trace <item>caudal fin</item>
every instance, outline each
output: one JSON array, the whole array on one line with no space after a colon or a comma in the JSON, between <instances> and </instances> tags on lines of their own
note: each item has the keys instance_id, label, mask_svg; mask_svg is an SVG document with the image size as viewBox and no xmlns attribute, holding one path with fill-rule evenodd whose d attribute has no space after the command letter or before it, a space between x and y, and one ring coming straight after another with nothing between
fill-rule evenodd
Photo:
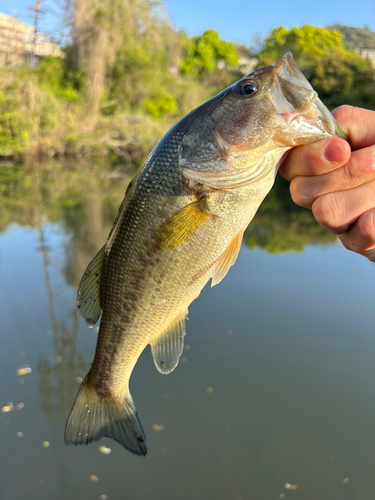
<instances>
[{"instance_id":1,"label":"caudal fin","mask_svg":"<svg viewBox=\"0 0 375 500\"><path fill-rule=\"evenodd\" d=\"M147 445L145 435L132 399L130 393L123 402L119 403L102 398L91 392L84 380L78 393L66 425L65 434L65 443L76 445L88 444L93 441L97 441L104 437L112 438L134 454L146 456L147 451Z\"/></svg>"}]
</instances>

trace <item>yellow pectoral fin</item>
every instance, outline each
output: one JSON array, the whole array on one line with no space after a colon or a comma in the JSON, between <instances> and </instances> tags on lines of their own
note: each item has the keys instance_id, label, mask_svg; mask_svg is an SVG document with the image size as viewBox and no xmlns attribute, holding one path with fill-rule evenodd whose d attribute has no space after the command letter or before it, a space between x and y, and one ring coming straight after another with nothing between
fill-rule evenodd
<instances>
[{"instance_id":1,"label":"yellow pectoral fin","mask_svg":"<svg viewBox=\"0 0 375 500\"><path fill-rule=\"evenodd\" d=\"M183 244L199 230L211 217L204 212L205 205L205 201L197 201L188 205L179 211L163 224L157 233L156 239L160 247L161 248L169 250L174 248Z\"/></svg>"},{"instance_id":2,"label":"yellow pectoral fin","mask_svg":"<svg viewBox=\"0 0 375 500\"><path fill-rule=\"evenodd\" d=\"M242 231L237 235L235 236L227 248L224 252L215 263L213 267L213 272L212 276L211 287L217 285L226 275L230 268L235 262L237 258L241 245L243 237L243 233Z\"/></svg>"}]
</instances>

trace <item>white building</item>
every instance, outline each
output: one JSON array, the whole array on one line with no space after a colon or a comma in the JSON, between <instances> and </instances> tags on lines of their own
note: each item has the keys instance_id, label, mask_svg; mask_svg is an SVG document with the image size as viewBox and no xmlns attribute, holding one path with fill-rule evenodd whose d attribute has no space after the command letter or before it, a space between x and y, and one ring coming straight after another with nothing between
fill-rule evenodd
<instances>
[{"instance_id":1,"label":"white building","mask_svg":"<svg viewBox=\"0 0 375 500\"><path fill-rule=\"evenodd\" d=\"M45 57L49 55L57 57L64 57L64 54L55 42L52 37L38 33L35 38L34 28L31 26L19 21L15 18L2 13L0 13L0 67L4 67L8 66L15 67L23 67L34 63L36 64Z\"/></svg>"},{"instance_id":2,"label":"white building","mask_svg":"<svg viewBox=\"0 0 375 500\"><path fill-rule=\"evenodd\" d=\"M375 67L375 49L363 48L359 48L361 49L356 49L356 52L364 59L370 59L371 64L374 69Z\"/></svg>"}]
</instances>

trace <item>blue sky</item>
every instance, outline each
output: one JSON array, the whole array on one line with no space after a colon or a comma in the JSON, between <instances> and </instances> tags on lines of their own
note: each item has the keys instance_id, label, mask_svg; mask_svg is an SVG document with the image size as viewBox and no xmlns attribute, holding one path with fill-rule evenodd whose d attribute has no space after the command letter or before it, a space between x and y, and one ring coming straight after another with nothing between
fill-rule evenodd
<instances>
[{"instance_id":1,"label":"blue sky","mask_svg":"<svg viewBox=\"0 0 375 500\"><path fill-rule=\"evenodd\" d=\"M206 29L211 28L217 30L225 40L238 41L248 45L252 45L255 35L259 34L263 36L270 32L273 27L283 25L287 27L298 26L305 24L312 24L318 26L325 26L336 23L346 24L352 26L363 26L368 25L373 31L375 27L375 0L357 0L353 1L341 0L317 0L313 2L300 0L256 0L250 1L238 0L234 2L229 0L166 0L168 13L175 29L185 29L190 36L202 33ZM17 13L19 19L31 24L32 20L28 15L27 6L35 4L35 0L0 0L0 11L9 14ZM43 24L45 28L54 26L58 22L50 15L46 15ZM44 4L56 9L56 3L52 0L45 0Z\"/></svg>"}]
</instances>

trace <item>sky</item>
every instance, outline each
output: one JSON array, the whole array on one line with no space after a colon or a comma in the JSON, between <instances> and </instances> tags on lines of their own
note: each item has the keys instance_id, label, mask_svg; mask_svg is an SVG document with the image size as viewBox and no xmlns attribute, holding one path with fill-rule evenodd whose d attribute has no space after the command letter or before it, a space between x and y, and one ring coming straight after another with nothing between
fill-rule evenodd
<instances>
[{"instance_id":1,"label":"sky","mask_svg":"<svg viewBox=\"0 0 375 500\"><path fill-rule=\"evenodd\" d=\"M256 0L250 1L238 0L234 1L226 0L166 0L165 4L170 18L175 29L184 29L190 36L197 35L210 28L218 31L223 39L230 41L235 41L248 45L253 45L256 35L266 36L274 27L283 25L288 28L305 24L310 24L318 26L326 26L337 23L361 27L368 25L370 29L375 30L375 0L317 0L313 2L300 0ZM10 15L16 14L20 20L32 24L27 7L35 4L35 0L0 0L0 11ZM45 14L41 27L45 30L51 30L59 21L50 14ZM44 0L45 9L50 8L57 9L58 0Z\"/></svg>"}]
</instances>

